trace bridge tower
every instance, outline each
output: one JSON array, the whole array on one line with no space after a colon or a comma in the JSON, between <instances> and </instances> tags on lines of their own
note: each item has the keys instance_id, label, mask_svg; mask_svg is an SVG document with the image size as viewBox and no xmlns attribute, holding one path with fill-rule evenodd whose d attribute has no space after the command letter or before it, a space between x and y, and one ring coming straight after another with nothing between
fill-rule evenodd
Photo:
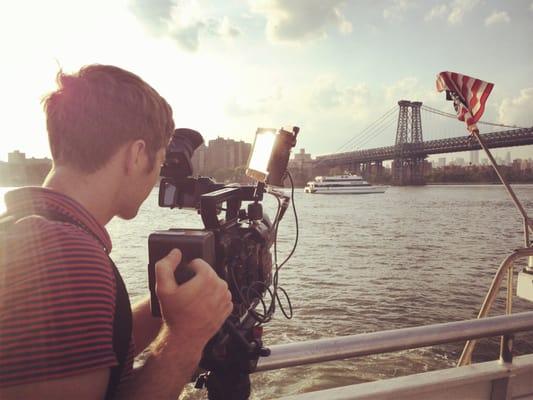
<instances>
[{"instance_id":1,"label":"bridge tower","mask_svg":"<svg viewBox=\"0 0 533 400\"><path fill-rule=\"evenodd\" d=\"M421 117L420 110L423 102L413 102L406 100L402 100L398 102L400 108L397 127L396 144L396 156L392 163L392 183L396 185L424 185L424 165L425 155L421 156L413 157L408 154L412 151L423 147L423 139Z\"/></svg>"}]
</instances>

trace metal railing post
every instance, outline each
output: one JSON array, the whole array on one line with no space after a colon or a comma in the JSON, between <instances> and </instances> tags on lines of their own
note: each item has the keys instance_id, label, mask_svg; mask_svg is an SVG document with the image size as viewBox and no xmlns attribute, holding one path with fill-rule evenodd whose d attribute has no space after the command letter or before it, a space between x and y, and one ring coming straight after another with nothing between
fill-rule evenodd
<instances>
[{"instance_id":1,"label":"metal railing post","mask_svg":"<svg viewBox=\"0 0 533 400\"><path fill-rule=\"evenodd\" d=\"M512 303L513 277L512 273L514 262L518 258L533 257L533 248L529 247L530 248L521 248L516 250L504 259L496 273L482 305L477 318L485 318L488 314L498 294L505 272L511 273L508 275L507 292L507 298L511 297L511 301L507 300L506 312L511 313L512 309ZM465 345L463 351L457 364L457 366L462 366L470 364L472 355L477 340L468 340Z\"/></svg>"}]
</instances>

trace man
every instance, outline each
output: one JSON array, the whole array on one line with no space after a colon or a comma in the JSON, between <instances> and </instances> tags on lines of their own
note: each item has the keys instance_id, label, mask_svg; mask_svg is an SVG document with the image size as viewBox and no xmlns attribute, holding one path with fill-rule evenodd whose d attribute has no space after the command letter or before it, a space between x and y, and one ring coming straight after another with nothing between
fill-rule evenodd
<instances>
[{"instance_id":1,"label":"man","mask_svg":"<svg viewBox=\"0 0 533 400\"><path fill-rule=\"evenodd\" d=\"M42 187L17 189L6 195L7 213L17 217L6 233L0 269L0 399L176 399L197 368L204 346L220 327L232 310L231 295L226 285L204 260L196 259L188 265L196 274L190 281L178 286L174 278L174 271L181 259L180 250L174 250L156 264L157 291L164 321L151 317L148 299L134 306L129 314L129 304L119 305L120 298L125 296L121 278L108 255L111 250L110 238L104 226L115 216L131 220L156 183L166 146L174 128L171 108L155 90L134 74L113 66L90 65L71 75L58 73L58 90L45 97L44 102L53 166ZM132 330L125 335L131 339L123 360L118 359L116 335L126 314L131 316ZM143 367L132 371L133 356L150 347L150 353Z\"/></svg>"}]
</instances>

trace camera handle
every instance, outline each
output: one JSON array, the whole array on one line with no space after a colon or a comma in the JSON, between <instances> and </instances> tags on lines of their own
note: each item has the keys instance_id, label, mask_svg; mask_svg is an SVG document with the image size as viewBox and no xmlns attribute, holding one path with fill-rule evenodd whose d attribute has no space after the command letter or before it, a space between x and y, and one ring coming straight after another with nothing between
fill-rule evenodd
<instances>
[{"instance_id":1,"label":"camera handle","mask_svg":"<svg viewBox=\"0 0 533 400\"><path fill-rule=\"evenodd\" d=\"M270 350L263 347L260 337L249 341L235 325L232 321L228 320L224 323L224 327L229 336L228 339L233 341L231 354L233 356L226 359L221 363L217 363L197 378L195 386L198 389L207 388L208 396L208 400L248 400L251 393L250 374L253 370L260 356L266 356L270 355Z\"/></svg>"},{"instance_id":2,"label":"camera handle","mask_svg":"<svg viewBox=\"0 0 533 400\"><path fill-rule=\"evenodd\" d=\"M207 386L208 396L209 400L246 400L250 397L251 390L249 374L250 365L249 361L246 368L240 360L231 360L233 361L200 375L196 380L195 387L199 389ZM223 329L241 350L242 359L252 361L254 366L259 357L265 357L270 355L270 349L263 347L261 339L261 332L257 335L252 340L248 340L232 321L228 319L223 323ZM175 279L178 284L182 284L193 278L195 274L192 270L185 265L177 267L175 274Z\"/></svg>"}]
</instances>

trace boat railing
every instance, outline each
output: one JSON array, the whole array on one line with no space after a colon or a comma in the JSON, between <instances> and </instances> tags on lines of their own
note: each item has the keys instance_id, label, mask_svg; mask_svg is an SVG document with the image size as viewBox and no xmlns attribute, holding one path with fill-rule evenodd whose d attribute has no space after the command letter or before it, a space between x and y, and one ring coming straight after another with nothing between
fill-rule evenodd
<instances>
[{"instance_id":1,"label":"boat railing","mask_svg":"<svg viewBox=\"0 0 533 400\"><path fill-rule=\"evenodd\" d=\"M511 343L514 333L528 331L533 329L533 311L508 315L427 325L352 335L270 346L271 354L267 357L260 358L256 371L258 372L351 358L438 345L466 340L485 338L503 335L506 339L504 343ZM502 354L506 362L511 362L512 358L503 347Z\"/></svg>"},{"instance_id":2,"label":"boat railing","mask_svg":"<svg viewBox=\"0 0 533 400\"><path fill-rule=\"evenodd\" d=\"M513 290L514 286L513 284L514 266L516 261L528 257L533 257L533 247L519 248L505 258L498 269L483 302L477 318L479 319L487 317L500 291L501 286L505 276L507 273L507 289L505 313L507 315L512 314ZM470 338L466 343L457 365L462 366L470 364L472 356L476 343L475 338Z\"/></svg>"}]
</instances>

